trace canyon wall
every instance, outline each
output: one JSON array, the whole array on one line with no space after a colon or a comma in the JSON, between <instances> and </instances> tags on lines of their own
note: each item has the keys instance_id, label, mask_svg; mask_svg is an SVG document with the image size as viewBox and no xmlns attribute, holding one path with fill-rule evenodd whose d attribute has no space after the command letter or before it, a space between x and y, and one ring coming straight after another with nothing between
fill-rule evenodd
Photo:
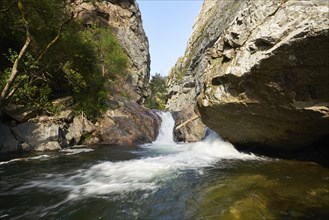
<instances>
[{"instance_id":1,"label":"canyon wall","mask_svg":"<svg viewBox=\"0 0 329 220\"><path fill-rule=\"evenodd\" d=\"M188 43L185 55L179 59L172 71L168 82L170 87L167 108L171 110L180 111L185 105L196 106L203 123L226 139L237 145L243 145L267 147L277 149L293 150L316 145L317 143L327 139L329 135L329 39L329 10L328 1L320 0L272 0L268 1L256 0L246 0L242 1L230 0L206 0L194 26L194 31Z\"/></svg>"},{"instance_id":2,"label":"canyon wall","mask_svg":"<svg viewBox=\"0 0 329 220\"><path fill-rule=\"evenodd\" d=\"M139 103L143 103L149 92L148 86L150 75L150 62L149 45L148 40L143 28L141 16L137 2L134 0L121 0L97 1L93 3L88 1L86 2L82 0L75 0L75 9L79 14L78 18L86 25L96 25L111 28L118 39L129 58L129 75L128 84L132 86L134 93L132 98Z\"/></svg>"}]
</instances>

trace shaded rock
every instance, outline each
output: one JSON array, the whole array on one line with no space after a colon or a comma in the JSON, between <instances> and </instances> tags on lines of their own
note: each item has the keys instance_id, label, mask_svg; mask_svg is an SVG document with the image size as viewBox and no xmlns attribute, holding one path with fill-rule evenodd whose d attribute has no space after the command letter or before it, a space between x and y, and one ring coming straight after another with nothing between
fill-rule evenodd
<instances>
[{"instance_id":1,"label":"shaded rock","mask_svg":"<svg viewBox=\"0 0 329 220\"><path fill-rule=\"evenodd\" d=\"M19 140L26 143L32 147L33 148L35 148L44 143L46 143L52 141L57 141L59 138L59 130L60 126L58 124L50 123L43 123L28 122L17 125L17 126L12 128L13 134L17 140Z\"/></svg>"},{"instance_id":2,"label":"shaded rock","mask_svg":"<svg viewBox=\"0 0 329 220\"><path fill-rule=\"evenodd\" d=\"M2 123L0 123L0 153L15 152L18 150L19 140L18 140L12 135L11 130L8 126Z\"/></svg>"},{"instance_id":3,"label":"shaded rock","mask_svg":"<svg viewBox=\"0 0 329 220\"><path fill-rule=\"evenodd\" d=\"M176 142L196 142L201 140L205 136L206 132L206 127L202 122L198 115L195 113L194 108L190 107L186 107L180 111L174 113L175 123L174 133L174 137Z\"/></svg>"},{"instance_id":4,"label":"shaded rock","mask_svg":"<svg viewBox=\"0 0 329 220\"><path fill-rule=\"evenodd\" d=\"M27 107L23 105L14 105L12 104L7 106L3 109L3 113L15 120L19 122L25 122L32 118L37 116L38 115L38 111L35 109L31 107Z\"/></svg>"}]
</instances>

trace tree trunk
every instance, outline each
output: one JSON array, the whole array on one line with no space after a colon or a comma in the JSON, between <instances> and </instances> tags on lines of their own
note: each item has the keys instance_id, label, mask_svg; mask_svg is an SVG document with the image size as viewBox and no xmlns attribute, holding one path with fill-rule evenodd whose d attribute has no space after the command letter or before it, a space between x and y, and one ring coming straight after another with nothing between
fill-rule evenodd
<instances>
[{"instance_id":1,"label":"tree trunk","mask_svg":"<svg viewBox=\"0 0 329 220\"><path fill-rule=\"evenodd\" d=\"M18 55L14 62L11 72L11 73L7 81L5 86L1 92L0 99L0 113L1 111L1 110L4 106L4 104L9 94L11 89L14 84L16 78L19 73L18 68L19 64L27 50L28 47L31 41L31 36L29 30L28 23L25 17L25 15L23 9L23 5L22 0L18 0L18 7L20 11L25 27L26 33L26 38L25 42Z\"/></svg>"}]
</instances>

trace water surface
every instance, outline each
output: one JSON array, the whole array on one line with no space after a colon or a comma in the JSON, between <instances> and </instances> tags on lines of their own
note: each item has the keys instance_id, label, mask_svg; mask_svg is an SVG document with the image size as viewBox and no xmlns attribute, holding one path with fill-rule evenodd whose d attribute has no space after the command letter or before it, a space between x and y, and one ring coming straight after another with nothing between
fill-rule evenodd
<instances>
[{"instance_id":1,"label":"water surface","mask_svg":"<svg viewBox=\"0 0 329 220\"><path fill-rule=\"evenodd\" d=\"M87 148L71 149L53 154L36 155L0 163L0 219L248 219L329 219L329 170L314 163L273 159L240 153L229 143L223 142L220 138L213 134L202 142L193 144L177 144L171 141L166 141L166 134L151 145L136 147L103 146L92 149Z\"/></svg>"}]
</instances>

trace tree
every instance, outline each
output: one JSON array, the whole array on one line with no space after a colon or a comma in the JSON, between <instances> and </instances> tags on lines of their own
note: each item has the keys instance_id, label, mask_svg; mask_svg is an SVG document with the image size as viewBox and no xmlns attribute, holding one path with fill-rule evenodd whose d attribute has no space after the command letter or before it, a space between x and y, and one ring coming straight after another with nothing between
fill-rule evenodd
<instances>
[{"instance_id":1,"label":"tree","mask_svg":"<svg viewBox=\"0 0 329 220\"><path fill-rule=\"evenodd\" d=\"M115 81L117 76L125 77L127 73L128 59L121 46L109 27L99 27L95 24L87 27L80 23L77 18L78 14L71 5L72 0L63 0L59 1L49 0L1 0L0 13L0 66L0 110L10 103L36 107L41 110L49 109L53 111L50 100L65 96L72 96L75 102L74 110L83 111L90 117L96 117L101 110L106 108L106 101L109 97L109 84Z\"/></svg>"},{"instance_id":2,"label":"tree","mask_svg":"<svg viewBox=\"0 0 329 220\"><path fill-rule=\"evenodd\" d=\"M63 27L70 21L73 19L73 13L70 17L67 10L68 2L66 1L49 1L45 0L24 2L23 0L14 0L10 1L4 1L4 7L0 9L1 13L0 20L5 17L10 18L9 23L13 31L8 33L15 33L20 32L20 26L25 35L23 45L17 52L10 47L11 46L19 48L18 43L14 41L13 45L8 45L9 61L12 62L12 66L4 70L1 74L3 84L1 88L0 99L0 111L21 86L24 80L28 79L29 82L39 79L42 79L42 76L33 73L40 61L50 48L54 46L59 39L63 31ZM49 34L42 38L37 33L41 30ZM1 38L8 39L10 34L3 37L4 33L0 33L2 34ZM50 9L54 14L49 15ZM22 32L17 34L21 36ZM28 66L23 64L29 64ZM24 63L24 58L26 62Z\"/></svg>"},{"instance_id":3,"label":"tree","mask_svg":"<svg viewBox=\"0 0 329 220\"><path fill-rule=\"evenodd\" d=\"M148 108L154 109L163 110L165 109L165 105L167 100L167 90L166 77L160 75L160 73L156 73L152 78L150 81L150 86L151 94L146 101L145 104Z\"/></svg>"}]
</instances>

